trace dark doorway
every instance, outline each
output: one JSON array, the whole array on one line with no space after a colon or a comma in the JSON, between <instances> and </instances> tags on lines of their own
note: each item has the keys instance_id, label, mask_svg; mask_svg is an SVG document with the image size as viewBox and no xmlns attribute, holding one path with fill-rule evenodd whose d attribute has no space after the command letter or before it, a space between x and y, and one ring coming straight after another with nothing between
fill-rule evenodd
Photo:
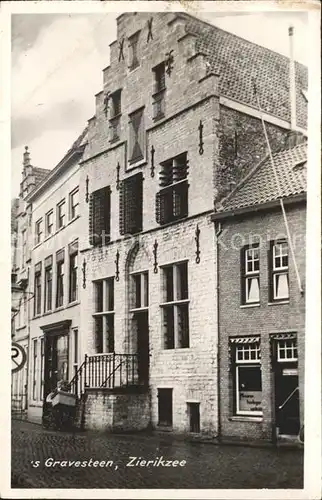
<instances>
[{"instance_id":1,"label":"dark doorway","mask_svg":"<svg viewBox=\"0 0 322 500\"><path fill-rule=\"evenodd\" d=\"M68 382L68 334L62 334L59 331L55 334L52 333L45 336L45 356L44 379L45 384L44 389L44 399L46 399L47 395L57 387L57 382L63 380Z\"/></svg>"},{"instance_id":2,"label":"dark doorway","mask_svg":"<svg viewBox=\"0 0 322 500\"><path fill-rule=\"evenodd\" d=\"M167 389L158 389L158 425L161 426L172 427L173 412L172 389L165 388Z\"/></svg>"},{"instance_id":3,"label":"dark doorway","mask_svg":"<svg viewBox=\"0 0 322 500\"><path fill-rule=\"evenodd\" d=\"M139 383L144 385L148 384L149 380L149 333L148 310L135 313L134 318L136 323L137 335L137 343L138 365L138 371Z\"/></svg>"},{"instance_id":4,"label":"dark doorway","mask_svg":"<svg viewBox=\"0 0 322 500\"><path fill-rule=\"evenodd\" d=\"M186 403L188 404L188 408L189 422L190 432L195 433L200 433L200 404L198 403Z\"/></svg>"},{"instance_id":5,"label":"dark doorway","mask_svg":"<svg viewBox=\"0 0 322 500\"><path fill-rule=\"evenodd\" d=\"M275 388L276 402L276 424L280 435L298 435L300 427L299 402L299 393L297 367L297 363L287 364L279 363L276 372L276 384Z\"/></svg>"}]
</instances>

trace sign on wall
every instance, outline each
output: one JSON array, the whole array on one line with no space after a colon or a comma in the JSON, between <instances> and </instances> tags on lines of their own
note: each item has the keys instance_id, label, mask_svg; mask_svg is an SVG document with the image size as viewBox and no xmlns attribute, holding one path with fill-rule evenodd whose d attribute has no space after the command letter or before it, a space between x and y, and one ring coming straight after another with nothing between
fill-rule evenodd
<instances>
[{"instance_id":1,"label":"sign on wall","mask_svg":"<svg viewBox=\"0 0 322 500\"><path fill-rule=\"evenodd\" d=\"M19 344L15 342L12 342L11 352L12 372L13 373L14 373L22 369L26 362L27 357L25 349Z\"/></svg>"}]
</instances>

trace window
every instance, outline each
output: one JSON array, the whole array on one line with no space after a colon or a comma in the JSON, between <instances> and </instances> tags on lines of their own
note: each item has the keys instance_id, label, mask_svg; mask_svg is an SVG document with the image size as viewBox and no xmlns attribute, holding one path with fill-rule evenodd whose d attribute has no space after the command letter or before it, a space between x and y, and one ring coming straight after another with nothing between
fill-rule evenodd
<instances>
[{"instance_id":1,"label":"window","mask_svg":"<svg viewBox=\"0 0 322 500\"><path fill-rule=\"evenodd\" d=\"M63 306L64 302L64 250L61 250L56 253L56 308L61 307Z\"/></svg>"},{"instance_id":2,"label":"window","mask_svg":"<svg viewBox=\"0 0 322 500\"><path fill-rule=\"evenodd\" d=\"M46 236L48 236L52 234L53 232L53 212L52 210L46 214L46 219L45 217L46 225Z\"/></svg>"},{"instance_id":3,"label":"window","mask_svg":"<svg viewBox=\"0 0 322 500\"><path fill-rule=\"evenodd\" d=\"M26 258L27 240L27 235L26 230L23 230L22 233L22 257L21 261L22 265L22 268L24 268L26 263Z\"/></svg>"},{"instance_id":4,"label":"window","mask_svg":"<svg viewBox=\"0 0 322 500\"><path fill-rule=\"evenodd\" d=\"M153 70L154 78L153 101L153 119L157 120L165 116L165 89L166 91L165 82L165 64L164 62L156 66Z\"/></svg>"},{"instance_id":5,"label":"window","mask_svg":"<svg viewBox=\"0 0 322 500\"><path fill-rule=\"evenodd\" d=\"M35 267L34 289L34 315L40 315L41 313L41 263L38 263Z\"/></svg>"},{"instance_id":6,"label":"window","mask_svg":"<svg viewBox=\"0 0 322 500\"><path fill-rule=\"evenodd\" d=\"M78 216L79 212L79 189L77 188L72 192L70 194L70 220L72 220Z\"/></svg>"},{"instance_id":7,"label":"window","mask_svg":"<svg viewBox=\"0 0 322 500\"><path fill-rule=\"evenodd\" d=\"M33 385L33 392L32 396L33 400L36 400L37 398L37 378L38 380L37 373L37 355L38 343L38 339L33 339Z\"/></svg>"},{"instance_id":8,"label":"window","mask_svg":"<svg viewBox=\"0 0 322 500\"><path fill-rule=\"evenodd\" d=\"M72 346L73 352L72 356L73 362L73 377L75 376L78 370L78 329L73 329L72 332Z\"/></svg>"},{"instance_id":9,"label":"window","mask_svg":"<svg viewBox=\"0 0 322 500\"><path fill-rule=\"evenodd\" d=\"M187 403L188 408L189 424L190 432L197 433L201 432L200 431L200 404L198 403Z\"/></svg>"},{"instance_id":10,"label":"window","mask_svg":"<svg viewBox=\"0 0 322 500\"><path fill-rule=\"evenodd\" d=\"M110 122L110 141L113 142L118 140L120 136L120 128L121 106L121 89L111 94Z\"/></svg>"},{"instance_id":11,"label":"window","mask_svg":"<svg viewBox=\"0 0 322 500\"><path fill-rule=\"evenodd\" d=\"M188 263L185 262L163 267L163 276L164 294L165 302L161 304L162 311L164 344L164 349L185 348L189 348L189 311L188 288Z\"/></svg>"},{"instance_id":12,"label":"window","mask_svg":"<svg viewBox=\"0 0 322 500\"><path fill-rule=\"evenodd\" d=\"M277 344L277 361L280 362L293 362L297 361L298 357L297 350L297 344L295 339L288 339L286 340L279 340Z\"/></svg>"},{"instance_id":13,"label":"window","mask_svg":"<svg viewBox=\"0 0 322 500\"><path fill-rule=\"evenodd\" d=\"M173 418L172 389L158 389L158 426L166 426L171 427L172 425Z\"/></svg>"},{"instance_id":14,"label":"window","mask_svg":"<svg viewBox=\"0 0 322 500\"><path fill-rule=\"evenodd\" d=\"M134 234L142 231L143 200L143 176L141 172L123 180L120 189L120 203L119 208L120 234Z\"/></svg>"},{"instance_id":15,"label":"window","mask_svg":"<svg viewBox=\"0 0 322 500\"><path fill-rule=\"evenodd\" d=\"M89 228L90 244L97 246L101 246L107 244L110 240L110 230L111 208L111 191L109 185L103 188L93 192L90 197L89 216Z\"/></svg>"},{"instance_id":16,"label":"window","mask_svg":"<svg viewBox=\"0 0 322 500\"><path fill-rule=\"evenodd\" d=\"M271 242L270 251L270 300L273 301L285 300L289 298L289 266L288 249L288 245L286 241L278 241L276 242Z\"/></svg>"},{"instance_id":17,"label":"window","mask_svg":"<svg viewBox=\"0 0 322 500\"><path fill-rule=\"evenodd\" d=\"M139 66L138 53L138 45L140 30L133 35L129 38L129 69L132 70Z\"/></svg>"},{"instance_id":18,"label":"window","mask_svg":"<svg viewBox=\"0 0 322 500\"><path fill-rule=\"evenodd\" d=\"M129 115L129 144L128 149L129 159L129 163L132 164L144 158L145 137L144 120L144 108L142 108Z\"/></svg>"},{"instance_id":19,"label":"window","mask_svg":"<svg viewBox=\"0 0 322 500\"><path fill-rule=\"evenodd\" d=\"M41 242L42 238L42 219L40 219L36 222L35 227L35 244L39 244Z\"/></svg>"},{"instance_id":20,"label":"window","mask_svg":"<svg viewBox=\"0 0 322 500\"><path fill-rule=\"evenodd\" d=\"M57 206L57 229L64 227L65 223L65 217L66 205L65 200L62 200Z\"/></svg>"},{"instance_id":21,"label":"window","mask_svg":"<svg viewBox=\"0 0 322 500\"><path fill-rule=\"evenodd\" d=\"M244 247L241 252L241 266L242 288L242 304L246 304L259 303L260 299L260 268L259 245L257 244L249 247Z\"/></svg>"},{"instance_id":22,"label":"window","mask_svg":"<svg viewBox=\"0 0 322 500\"><path fill-rule=\"evenodd\" d=\"M248 415L255 416L262 415L262 388L259 339L255 338L247 339L240 338L235 340L233 345L235 366L234 380L235 392L235 411L236 415Z\"/></svg>"},{"instance_id":23,"label":"window","mask_svg":"<svg viewBox=\"0 0 322 500\"><path fill-rule=\"evenodd\" d=\"M45 259L44 268L45 266L45 281L44 300L44 312L47 312L52 310L52 256L50 256Z\"/></svg>"},{"instance_id":24,"label":"window","mask_svg":"<svg viewBox=\"0 0 322 500\"><path fill-rule=\"evenodd\" d=\"M187 154L184 153L161 164L161 170L159 176L161 189L156 196L156 220L160 225L167 223L186 217L188 214L188 184L187 179L188 169Z\"/></svg>"},{"instance_id":25,"label":"window","mask_svg":"<svg viewBox=\"0 0 322 500\"><path fill-rule=\"evenodd\" d=\"M44 394L44 357L45 359L44 352L44 339L43 336L40 340L40 356L41 354L40 361L40 379L41 381L40 386L40 400L43 400Z\"/></svg>"},{"instance_id":26,"label":"window","mask_svg":"<svg viewBox=\"0 0 322 500\"><path fill-rule=\"evenodd\" d=\"M69 303L76 301L78 297L78 278L77 280L78 272L78 240L76 240L71 244L69 246Z\"/></svg>"},{"instance_id":27,"label":"window","mask_svg":"<svg viewBox=\"0 0 322 500\"><path fill-rule=\"evenodd\" d=\"M148 272L144 272L140 273L134 274L132 276L133 292L132 309L142 309L147 308L149 304L148 299Z\"/></svg>"},{"instance_id":28,"label":"window","mask_svg":"<svg viewBox=\"0 0 322 500\"><path fill-rule=\"evenodd\" d=\"M114 352L114 278L113 277L95 282L94 283L95 311L94 316L96 345L96 352L101 353Z\"/></svg>"}]
</instances>

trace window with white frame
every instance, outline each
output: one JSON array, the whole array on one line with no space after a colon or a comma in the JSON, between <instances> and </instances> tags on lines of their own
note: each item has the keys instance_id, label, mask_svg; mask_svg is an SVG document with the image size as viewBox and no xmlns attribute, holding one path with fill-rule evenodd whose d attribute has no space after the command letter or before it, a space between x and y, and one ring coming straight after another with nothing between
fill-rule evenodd
<instances>
[{"instance_id":1,"label":"window with white frame","mask_svg":"<svg viewBox=\"0 0 322 500\"><path fill-rule=\"evenodd\" d=\"M110 131L110 143L118 140L120 136L120 129L121 107L121 88L111 94L110 99L111 104L110 111L110 117L109 121Z\"/></svg>"},{"instance_id":2,"label":"window with white frame","mask_svg":"<svg viewBox=\"0 0 322 500\"><path fill-rule=\"evenodd\" d=\"M40 243L42 240L42 235L43 231L42 226L43 221L41 217L35 224L35 243L36 245Z\"/></svg>"},{"instance_id":3,"label":"window with white frame","mask_svg":"<svg viewBox=\"0 0 322 500\"><path fill-rule=\"evenodd\" d=\"M72 191L69 196L70 206L70 220L72 220L76 218L79 214L79 191L78 187Z\"/></svg>"},{"instance_id":4,"label":"window with white frame","mask_svg":"<svg viewBox=\"0 0 322 500\"><path fill-rule=\"evenodd\" d=\"M260 299L260 264L259 245L251 245L243 248L241 254L241 263L242 285L242 304L248 304L259 303Z\"/></svg>"},{"instance_id":5,"label":"window with white frame","mask_svg":"<svg viewBox=\"0 0 322 500\"><path fill-rule=\"evenodd\" d=\"M41 313L42 287L41 279L42 281L41 272L41 268L42 266L41 261L40 263L36 264L35 268L34 281L34 316L40 315Z\"/></svg>"},{"instance_id":6,"label":"window with white frame","mask_svg":"<svg viewBox=\"0 0 322 500\"><path fill-rule=\"evenodd\" d=\"M154 68L153 69L154 80L153 97L153 119L157 120L165 116L165 93L166 89L165 82L165 63L163 62Z\"/></svg>"},{"instance_id":7,"label":"window with white frame","mask_svg":"<svg viewBox=\"0 0 322 500\"><path fill-rule=\"evenodd\" d=\"M261 357L259 340L255 339L235 339L236 342L232 343L232 348L234 352L234 368L235 408L235 414L239 415L258 416L262 415L262 389L261 366Z\"/></svg>"},{"instance_id":8,"label":"window with white frame","mask_svg":"<svg viewBox=\"0 0 322 500\"><path fill-rule=\"evenodd\" d=\"M285 241L277 241L275 242L271 242L270 251L270 272L271 276L270 285L270 300L273 301L285 300L289 299L289 264L288 243Z\"/></svg>"},{"instance_id":9,"label":"window with white frame","mask_svg":"<svg viewBox=\"0 0 322 500\"><path fill-rule=\"evenodd\" d=\"M164 301L161 305L163 332L163 349L189 348L189 310L188 287L188 262L183 262L175 264L169 265L162 268L163 288L163 293Z\"/></svg>"},{"instance_id":10,"label":"window with white frame","mask_svg":"<svg viewBox=\"0 0 322 500\"><path fill-rule=\"evenodd\" d=\"M21 260L22 268L24 268L26 263L27 242L27 234L26 230L23 230L21 234L22 234L22 256Z\"/></svg>"},{"instance_id":11,"label":"window with white frame","mask_svg":"<svg viewBox=\"0 0 322 500\"><path fill-rule=\"evenodd\" d=\"M57 206L57 229L59 229L65 226L66 207L66 203L64 198Z\"/></svg>"},{"instance_id":12,"label":"window with white frame","mask_svg":"<svg viewBox=\"0 0 322 500\"><path fill-rule=\"evenodd\" d=\"M277 361L280 362L295 362L298 360L297 345L296 339L287 339L285 340L278 340L277 345Z\"/></svg>"},{"instance_id":13,"label":"window with white frame","mask_svg":"<svg viewBox=\"0 0 322 500\"><path fill-rule=\"evenodd\" d=\"M64 259L65 259L64 254L64 249L57 251L56 254L56 308L62 307L64 304L64 279L65 269L64 264L65 266Z\"/></svg>"},{"instance_id":14,"label":"window with white frame","mask_svg":"<svg viewBox=\"0 0 322 500\"><path fill-rule=\"evenodd\" d=\"M69 303L76 301L78 297L78 240L76 240L69 245L69 294L68 299Z\"/></svg>"},{"instance_id":15,"label":"window with white frame","mask_svg":"<svg viewBox=\"0 0 322 500\"><path fill-rule=\"evenodd\" d=\"M52 210L48 212L45 217L45 228L46 236L48 236L52 234L53 232L53 210Z\"/></svg>"},{"instance_id":16,"label":"window with white frame","mask_svg":"<svg viewBox=\"0 0 322 500\"><path fill-rule=\"evenodd\" d=\"M44 297L44 312L47 312L52 310L52 294L53 282L52 284L53 279L52 264L53 260L52 256L50 256L45 259L44 266L45 270L44 271L45 276Z\"/></svg>"},{"instance_id":17,"label":"window with white frame","mask_svg":"<svg viewBox=\"0 0 322 500\"><path fill-rule=\"evenodd\" d=\"M40 381L41 379L40 388L40 400L43 400L44 392L44 363L45 359L44 352L44 337L41 337L40 340Z\"/></svg>"},{"instance_id":18,"label":"window with white frame","mask_svg":"<svg viewBox=\"0 0 322 500\"><path fill-rule=\"evenodd\" d=\"M148 286L148 272L135 273L130 276L132 281L131 308L132 310L141 309L145 309L149 306L148 293L149 295Z\"/></svg>"},{"instance_id":19,"label":"window with white frame","mask_svg":"<svg viewBox=\"0 0 322 500\"><path fill-rule=\"evenodd\" d=\"M104 279L93 282L94 288L94 295L95 311L93 315L94 319L96 346L96 353L105 353L114 352L114 277Z\"/></svg>"},{"instance_id":20,"label":"window with white frame","mask_svg":"<svg viewBox=\"0 0 322 500\"><path fill-rule=\"evenodd\" d=\"M78 370L78 329L76 328L72 330L72 350L73 370L73 377L75 376Z\"/></svg>"}]
</instances>

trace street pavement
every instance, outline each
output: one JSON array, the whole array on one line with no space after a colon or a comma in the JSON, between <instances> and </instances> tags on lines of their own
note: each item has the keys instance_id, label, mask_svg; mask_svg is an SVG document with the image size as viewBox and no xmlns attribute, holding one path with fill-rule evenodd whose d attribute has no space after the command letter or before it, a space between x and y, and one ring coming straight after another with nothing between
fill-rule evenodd
<instances>
[{"instance_id":1,"label":"street pavement","mask_svg":"<svg viewBox=\"0 0 322 500\"><path fill-rule=\"evenodd\" d=\"M231 445L215 445L211 443L199 443L175 438L170 435L150 434L112 434L87 432L79 433L69 433L49 431L36 424L12 420L12 454L11 467L13 488L101 488L136 489L163 488L189 489L282 488L303 488L303 451L298 449L267 447L255 447ZM129 457L137 457L131 465Z\"/></svg>"}]
</instances>

